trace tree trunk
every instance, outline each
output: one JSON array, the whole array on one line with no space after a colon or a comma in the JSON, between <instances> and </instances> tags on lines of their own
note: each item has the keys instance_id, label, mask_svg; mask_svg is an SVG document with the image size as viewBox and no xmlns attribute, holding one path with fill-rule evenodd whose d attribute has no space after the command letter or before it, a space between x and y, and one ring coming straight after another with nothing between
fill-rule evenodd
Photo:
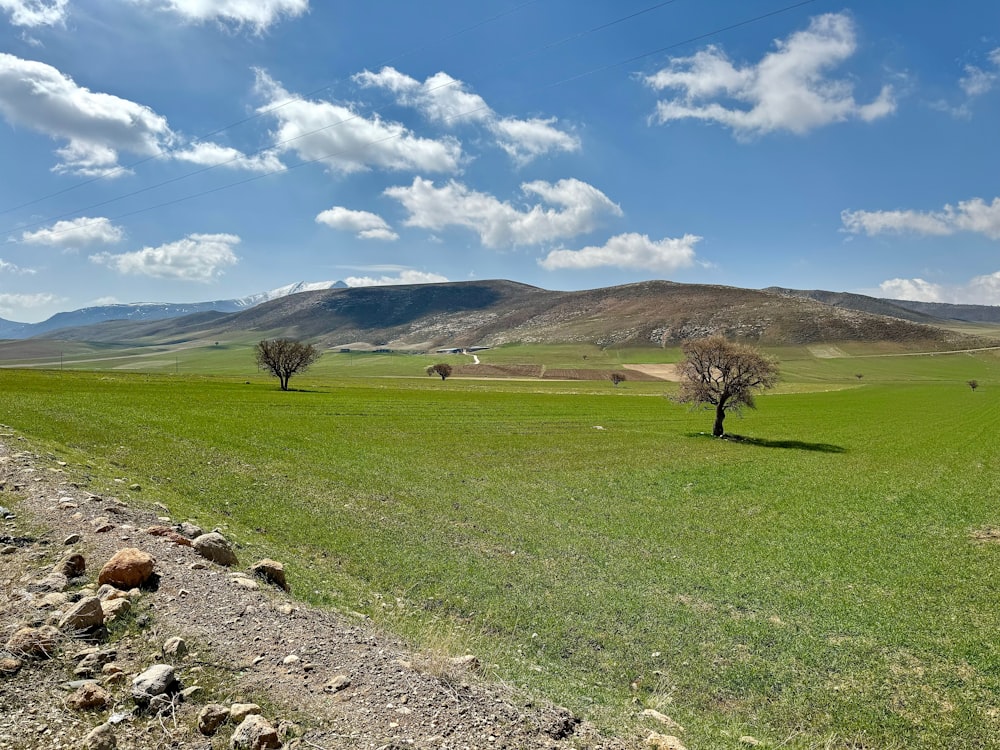
<instances>
[{"instance_id":1,"label":"tree trunk","mask_svg":"<svg viewBox=\"0 0 1000 750\"><path fill-rule=\"evenodd\" d=\"M713 431L713 436L720 437L724 435L723 423L725 418L725 413L724 404L719 404L716 409L716 416Z\"/></svg>"},{"instance_id":2,"label":"tree trunk","mask_svg":"<svg viewBox=\"0 0 1000 750\"><path fill-rule=\"evenodd\" d=\"M286 391L288 390L288 377L284 376L279 376L281 390Z\"/></svg>"},{"instance_id":3,"label":"tree trunk","mask_svg":"<svg viewBox=\"0 0 1000 750\"><path fill-rule=\"evenodd\" d=\"M442 381L445 381L447 377L447 375L443 373L440 373L440 378L441 376Z\"/></svg>"}]
</instances>

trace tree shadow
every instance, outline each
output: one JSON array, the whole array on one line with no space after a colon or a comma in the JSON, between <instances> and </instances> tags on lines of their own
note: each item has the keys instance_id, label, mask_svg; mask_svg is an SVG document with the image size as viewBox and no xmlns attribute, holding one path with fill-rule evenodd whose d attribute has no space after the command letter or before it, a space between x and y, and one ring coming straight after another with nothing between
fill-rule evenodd
<instances>
[{"instance_id":1,"label":"tree shadow","mask_svg":"<svg viewBox=\"0 0 1000 750\"><path fill-rule=\"evenodd\" d=\"M823 443L814 443L795 440L774 440L763 438L748 437L734 434L726 434L720 439L732 442L770 448L777 448L829 453L846 453L847 449L839 445ZM688 433L688 437L699 437L717 439L708 433Z\"/></svg>"}]
</instances>

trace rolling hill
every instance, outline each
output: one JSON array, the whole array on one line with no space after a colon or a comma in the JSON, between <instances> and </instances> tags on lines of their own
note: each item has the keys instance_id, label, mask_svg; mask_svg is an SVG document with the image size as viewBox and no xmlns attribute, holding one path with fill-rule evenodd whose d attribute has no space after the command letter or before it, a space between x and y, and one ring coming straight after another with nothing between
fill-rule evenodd
<instances>
[{"instance_id":1,"label":"rolling hill","mask_svg":"<svg viewBox=\"0 0 1000 750\"><path fill-rule=\"evenodd\" d=\"M767 291L810 299L837 307L891 316L922 323L936 324L944 320L983 323L1000 323L1000 306L986 305L939 303L877 298L858 294L817 290L800 290L777 287L768 287Z\"/></svg>"},{"instance_id":2,"label":"rolling hill","mask_svg":"<svg viewBox=\"0 0 1000 750\"><path fill-rule=\"evenodd\" d=\"M584 342L604 346L627 345L674 345L686 339L720 332L729 338L767 345L803 345L821 342L883 342L939 348L972 345L982 342L930 324L935 318L910 311L911 320L884 312L900 312L887 304L865 311L825 303L786 292L658 281L573 292L551 291L515 282L498 280L416 285L331 289L284 296L231 315L214 312L151 322L116 322L47 333L44 337L88 342L146 344L222 338L243 332L259 337L286 336L308 339L326 346L367 346L400 349L427 349L440 346L496 345L515 342L530 343Z\"/></svg>"}]
</instances>

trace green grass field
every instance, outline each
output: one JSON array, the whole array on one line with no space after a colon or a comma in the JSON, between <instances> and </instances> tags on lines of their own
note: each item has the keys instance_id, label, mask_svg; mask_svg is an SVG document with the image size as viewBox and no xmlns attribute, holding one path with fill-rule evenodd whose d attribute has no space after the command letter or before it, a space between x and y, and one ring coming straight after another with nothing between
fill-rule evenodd
<instances>
[{"instance_id":1,"label":"green grass field","mask_svg":"<svg viewBox=\"0 0 1000 750\"><path fill-rule=\"evenodd\" d=\"M193 350L149 373L0 370L0 418L33 446L89 477L91 489L125 497L131 481L143 485L133 500L166 503L173 516L223 528L242 546L246 563L264 554L286 561L295 594L311 601L364 612L422 646L478 653L491 673L568 706L613 732L635 736L642 707L656 707L683 725L689 750L738 747L741 734L788 748L1000 748L1000 545L977 542L971 532L1000 524L1000 363L994 353L817 359L803 349L781 351L784 382L743 420L730 416L726 429L747 438L741 442L710 439L711 414L687 410L665 398L672 384L431 379L422 370L432 359L411 355L327 355L286 394L254 370L245 347ZM522 347L482 354L483 362L548 360L558 367L608 366L614 352ZM615 361L676 362L677 351L631 351ZM964 383L973 377L982 385L974 393Z\"/></svg>"}]
</instances>

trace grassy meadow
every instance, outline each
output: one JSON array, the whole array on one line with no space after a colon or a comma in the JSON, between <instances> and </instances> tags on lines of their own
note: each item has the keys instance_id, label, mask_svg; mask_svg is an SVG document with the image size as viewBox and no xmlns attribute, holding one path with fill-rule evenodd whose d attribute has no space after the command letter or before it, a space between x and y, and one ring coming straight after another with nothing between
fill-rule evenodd
<instances>
[{"instance_id":1,"label":"grassy meadow","mask_svg":"<svg viewBox=\"0 0 1000 750\"><path fill-rule=\"evenodd\" d=\"M655 707L681 724L688 750L738 748L741 735L786 748L996 748L1000 740L1000 545L976 541L975 530L1000 526L1000 359L993 353L817 358L803 348L781 350L783 383L743 419L730 415L725 427L743 441L711 439L711 416L670 402L671 383L431 379L422 373L430 362L467 363L469 358L329 353L285 393L255 370L247 346L220 344L127 362L75 364L101 371L0 369L0 421L52 459L63 460L96 491L169 506L172 516L222 528L240 545L244 563L265 555L285 561L294 595L369 616L422 647L480 654L489 674L555 700L625 738L663 728L637 714ZM553 367L610 367L629 362L677 362L677 350L604 351L577 347L512 347L479 354L484 363L543 361Z\"/></svg>"}]
</instances>

